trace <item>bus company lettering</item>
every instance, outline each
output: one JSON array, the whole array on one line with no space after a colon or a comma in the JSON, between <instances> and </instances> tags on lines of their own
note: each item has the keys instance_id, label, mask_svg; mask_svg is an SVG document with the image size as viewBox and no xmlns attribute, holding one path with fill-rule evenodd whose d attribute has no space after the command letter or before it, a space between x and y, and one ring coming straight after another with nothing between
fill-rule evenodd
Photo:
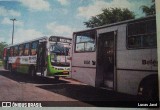
<instances>
[{"instance_id":1,"label":"bus company lettering","mask_svg":"<svg viewBox=\"0 0 160 110\"><path fill-rule=\"evenodd\" d=\"M96 65L96 61L94 61L84 60L84 64L90 64L91 62L92 65Z\"/></svg>"},{"instance_id":2,"label":"bus company lettering","mask_svg":"<svg viewBox=\"0 0 160 110\"><path fill-rule=\"evenodd\" d=\"M9 59L9 63L14 63L16 60L16 58L14 57L10 57Z\"/></svg>"},{"instance_id":3,"label":"bus company lettering","mask_svg":"<svg viewBox=\"0 0 160 110\"><path fill-rule=\"evenodd\" d=\"M20 64L20 58L18 56L15 61L16 62L12 64L14 65L12 65L15 70Z\"/></svg>"},{"instance_id":4,"label":"bus company lettering","mask_svg":"<svg viewBox=\"0 0 160 110\"><path fill-rule=\"evenodd\" d=\"M24 63L28 62L28 58L22 58L22 62L26 62Z\"/></svg>"},{"instance_id":5,"label":"bus company lettering","mask_svg":"<svg viewBox=\"0 0 160 110\"><path fill-rule=\"evenodd\" d=\"M156 60L142 60L142 64L145 65L149 65L158 66L158 61Z\"/></svg>"},{"instance_id":6,"label":"bus company lettering","mask_svg":"<svg viewBox=\"0 0 160 110\"><path fill-rule=\"evenodd\" d=\"M96 61L92 61L92 65L96 65Z\"/></svg>"},{"instance_id":7,"label":"bus company lettering","mask_svg":"<svg viewBox=\"0 0 160 110\"><path fill-rule=\"evenodd\" d=\"M35 56L33 57L29 57L29 62L32 63L36 63L36 61L37 57Z\"/></svg>"},{"instance_id":8,"label":"bus company lettering","mask_svg":"<svg viewBox=\"0 0 160 110\"><path fill-rule=\"evenodd\" d=\"M84 60L84 64L90 64L90 61L88 60Z\"/></svg>"}]
</instances>

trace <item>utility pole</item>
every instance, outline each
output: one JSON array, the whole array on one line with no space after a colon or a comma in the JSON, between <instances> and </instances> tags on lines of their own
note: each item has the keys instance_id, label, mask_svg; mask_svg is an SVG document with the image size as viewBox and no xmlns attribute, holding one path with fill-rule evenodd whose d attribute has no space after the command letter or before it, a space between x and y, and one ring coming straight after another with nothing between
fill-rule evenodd
<instances>
[{"instance_id":1,"label":"utility pole","mask_svg":"<svg viewBox=\"0 0 160 110\"><path fill-rule=\"evenodd\" d=\"M14 32L14 21L16 21L15 17L14 19L10 19L12 22L13 20L13 25L12 38L12 46L13 44Z\"/></svg>"}]
</instances>

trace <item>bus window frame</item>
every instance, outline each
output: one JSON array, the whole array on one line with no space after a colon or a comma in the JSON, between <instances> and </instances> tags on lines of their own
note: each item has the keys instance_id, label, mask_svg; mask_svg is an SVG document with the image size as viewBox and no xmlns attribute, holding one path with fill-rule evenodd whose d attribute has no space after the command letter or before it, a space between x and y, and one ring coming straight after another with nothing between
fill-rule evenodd
<instances>
[{"instance_id":1,"label":"bus window frame","mask_svg":"<svg viewBox=\"0 0 160 110\"><path fill-rule=\"evenodd\" d=\"M36 55L37 55L38 51L39 41L34 41L30 43L30 50L29 48L30 51L29 52L31 56ZM33 43L37 43L36 52L35 54L32 54L32 47Z\"/></svg>"},{"instance_id":2,"label":"bus window frame","mask_svg":"<svg viewBox=\"0 0 160 110\"><path fill-rule=\"evenodd\" d=\"M17 45L15 46L13 46L13 56L19 56L19 46ZM17 53L15 55L15 49L17 46Z\"/></svg>"},{"instance_id":3,"label":"bus window frame","mask_svg":"<svg viewBox=\"0 0 160 110\"><path fill-rule=\"evenodd\" d=\"M132 50L145 49L152 49L157 48L157 44L154 46L150 46L146 47L142 46L138 47L129 47L129 42L128 38L134 36L140 36L140 35L144 37L145 36L152 35L156 35L156 39L157 37L157 29L156 32L149 33L147 27L147 22L150 21L154 21L155 20L156 22L156 19L152 18L153 19L142 21L138 21L130 23L127 24L126 29L126 46L127 50ZM146 28L145 26L146 30L144 34L140 34L130 35L127 33L129 32L128 29L128 25L133 24L140 23L141 22L145 22L146 24ZM143 43L142 40L141 43Z\"/></svg>"},{"instance_id":4,"label":"bus window frame","mask_svg":"<svg viewBox=\"0 0 160 110\"><path fill-rule=\"evenodd\" d=\"M14 51L13 46L11 46L9 52L9 56L12 57L13 57L13 55ZM12 53L11 55L11 51L12 49Z\"/></svg>"},{"instance_id":5,"label":"bus window frame","mask_svg":"<svg viewBox=\"0 0 160 110\"><path fill-rule=\"evenodd\" d=\"M20 44L18 47L18 56L22 56L24 55L24 44ZM20 48L19 50L20 46L23 46L22 50L22 54L20 55Z\"/></svg>"},{"instance_id":6,"label":"bus window frame","mask_svg":"<svg viewBox=\"0 0 160 110\"><path fill-rule=\"evenodd\" d=\"M7 48L4 48L3 51L3 58L7 56Z\"/></svg>"},{"instance_id":7,"label":"bus window frame","mask_svg":"<svg viewBox=\"0 0 160 110\"><path fill-rule=\"evenodd\" d=\"M24 45L24 51L23 55L25 56L29 56L30 54L30 49L31 43L26 43ZM25 51L26 47L27 44L29 44L28 51L27 55L25 55Z\"/></svg>"},{"instance_id":8,"label":"bus window frame","mask_svg":"<svg viewBox=\"0 0 160 110\"><path fill-rule=\"evenodd\" d=\"M7 57L10 57L10 48L7 48Z\"/></svg>"},{"instance_id":9,"label":"bus window frame","mask_svg":"<svg viewBox=\"0 0 160 110\"><path fill-rule=\"evenodd\" d=\"M97 45L96 47L97 43L97 34L96 30L90 30L92 31L87 31L75 33L73 34L74 38L75 39L73 39L75 43L74 46L74 53L83 53L96 52L96 49ZM84 51L76 51L76 44L80 44L81 43L76 43L77 39L77 36L83 34L84 33L94 33L94 39L95 37L94 42L95 46L93 51L86 51L85 48L85 42L84 45Z\"/></svg>"}]
</instances>

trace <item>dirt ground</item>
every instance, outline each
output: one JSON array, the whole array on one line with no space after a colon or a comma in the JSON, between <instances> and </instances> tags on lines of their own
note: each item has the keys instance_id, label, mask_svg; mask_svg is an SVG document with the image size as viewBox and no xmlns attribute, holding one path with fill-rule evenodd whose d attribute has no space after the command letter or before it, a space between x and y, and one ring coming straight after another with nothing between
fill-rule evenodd
<instances>
[{"instance_id":1,"label":"dirt ground","mask_svg":"<svg viewBox=\"0 0 160 110\"><path fill-rule=\"evenodd\" d=\"M1 67L0 74L0 101L48 101L46 102L48 105L52 105L54 100L55 103L60 102L71 105L72 106L98 106L97 104L103 105L104 102L104 107L107 103L109 104L110 103L113 107L113 101L118 102L137 101L137 97L135 96L124 94L114 92L109 90L92 87L88 85L82 83L69 78L60 78L60 80L56 80L53 78L49 78L39 77L33 78L27 75L18 73L16 74L12 74L8 71L4 70Z\"/></svg>"}]
</instances>

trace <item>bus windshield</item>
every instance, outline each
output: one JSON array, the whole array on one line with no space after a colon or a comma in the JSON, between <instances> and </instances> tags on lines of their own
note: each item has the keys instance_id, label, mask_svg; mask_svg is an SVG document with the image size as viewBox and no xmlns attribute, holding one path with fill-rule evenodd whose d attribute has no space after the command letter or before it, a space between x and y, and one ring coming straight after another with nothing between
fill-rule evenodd
<instances>
[{"instance_id":1,"label":"bus windshield","mask_svg":"<svg viewBox=\"0 0 160 110\"><path fill-rule=\"evenodd\" d=\"M61 43L53 43L55 44L51 44L50 46L50 50L51 58L50 56L51 60L51 64L54 66L57 66L68 67L70 64L68 59L67 58L69 55L69 51L70 47L69 49L68 45L65 45Z\"/></svg>"},{"instance_id":2,"label":"bus windshield","mask_svg":"<svg viewBox=\"0 0 160 110\"><path fill-rule=\"evenodd\" d=\"M55 54L58 55L63 55L68 56L69 48L64 46L63 44L59 43L54 43L56 44L51 44L50 48L50 52Z\"/></svg>"}]
</instances>

